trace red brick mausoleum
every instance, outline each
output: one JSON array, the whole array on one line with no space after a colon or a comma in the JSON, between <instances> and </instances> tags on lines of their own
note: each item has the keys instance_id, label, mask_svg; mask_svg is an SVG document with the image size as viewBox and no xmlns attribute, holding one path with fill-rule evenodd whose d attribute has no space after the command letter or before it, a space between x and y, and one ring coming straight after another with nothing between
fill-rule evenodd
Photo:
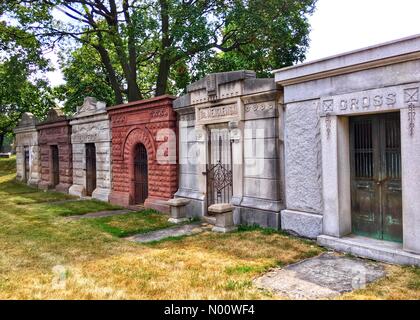
<instances>
[{"instance_id":1,"label":"red brick mausoleum","mask_svg":"<svg viewBox=\"0 0 420 320\"><path fill-rule=\"evenodd\" d=\"M67 193L72 184L73 174L72 170L73 166L72 161L71 128L69 121L60 109L55 108L48 111L47 119L43 122L36 126L39 131L39 140L41 167L41 180L39 184L39 188L44 189L54 189L58 191Z\"/></svg>"},{"instance_id":2,"label":"red brick mausoleum","mask_svg":"<svg viewBox=\"0 0 420 320\"><path fill-rule=\"evenodd\" d=\"M177 189L177 160L176 125L176 115L172 108L173 96L165 95L149 99L132 102L107 108L110 115L112 136L112 189L109 202L122 205L139 205L165 212L169 210L166 201L172 198Z\"/></svg>"}]
</instances>

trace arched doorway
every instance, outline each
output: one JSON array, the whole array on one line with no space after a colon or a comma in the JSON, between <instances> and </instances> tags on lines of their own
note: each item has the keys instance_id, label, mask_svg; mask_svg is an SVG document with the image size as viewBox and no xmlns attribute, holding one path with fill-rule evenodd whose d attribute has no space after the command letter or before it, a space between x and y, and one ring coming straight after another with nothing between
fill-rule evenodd
<instances>
[{"instance_id":1,"label":"arched doorway","mask_svg":"<svg viewBox=\"0 0 420 320\"><path fill-rule=\"evenodd\" d=\"M135 146L134 151L134 200L135 204L143 204L146 199L147 199L148 195L148 161L147 150L143 144L140 143Z\"/></svg>"}]
</instances>

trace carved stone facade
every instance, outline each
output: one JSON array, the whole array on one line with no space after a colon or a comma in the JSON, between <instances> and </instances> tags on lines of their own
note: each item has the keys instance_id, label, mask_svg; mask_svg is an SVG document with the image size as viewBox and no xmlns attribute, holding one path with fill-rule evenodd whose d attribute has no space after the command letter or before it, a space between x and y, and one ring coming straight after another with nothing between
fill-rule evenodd
<instances>
[{"instance_id":1,"label":"carved stone facade","mask_svg":"<svg viewBox=\"0 0 420 320\"><path fill-rule=\"evenodd\" d=\"M177 189L177 157L176 128L176 115L172 108L173 97L166 95L150 99L133 102L108 108L111 123L112 137L112 189L110 201L117 204L126 205L141 204L137 198L139 192L145 195L144 203L145 207L153 208L165 212L170 212L166 201L172 198ZM136 167L136 151L139 146L145 149L147 154L147 162ZM140 191L136 188L143 188Z\"/></svg>"},{"instance_id":2,"label":"carved stone facade","mask_svg":"<svg viewBox=\"0 0 420 320\"><path fill-rule=\"evenodd\" d=\"M277 89L273 79L257 79L253 71L236 71L209 75L188 86L186 95L179 97L173 104L179 118L179 134L180 158L179 188L175 196L192 200L188 203L188 215L193 216L206 216L208 208L211 204L225 202L233 204L235 208L235 224L257 224L265 227L280 228L280 212L283 207L284 200L282 151L283 147L283 108L281 102L281 94Z\"/></svg>"},{"instance_id":3,"label":"carved stone facade","mask_svg":"<svg viewBox=\"0 0 420 320\"><path fill-rule=\"evenodd\" d=\"M21 119L14 131L16 136L15 140L16 150L16 164L17 174L16 176L17 180L29 184L27 185L37 186L40 181L40 156L38 142L38 132L36 128L38 121L33 114L27 112L23 114Z\"/></svg>"},{"instance_id":4,"label":"carved stone facade","mask_svg":"<svg viewBox=\"0 0 420 320\"><path fill-rule=\"evenodd\" d=\"M70 122L72 129L71 141L72 143L73 168L73 184L68 193L79 196L89 196L104 201L108 201L111 190L111 133L109 117L106 110L106 104L103 102L98 102L94 98L88 97L84 99L84 103L77 111ZM89 147L92 147L93 154L90 154ZM89 161L93 162L91 166ZM88 171L93 170L93 172Z\"/></svg>"},{"instance_id":5,"label":"carved stone facade","mask_svg":"<svg viewBox=\"0 0 420 320\"><path fill-rule=\"evenodd\" d=\"M320 244L357 255L393 262L420 265L420 202L418 195L420 191L420 171L418 166L420 158L420 37L416 36L344 54L275 71L276 82L284 91L285 116L286 210L282 210L282 228L293 233L312 238L317 238ZM377 223L378 229L382 228L383 235L376 233L373 241L359 235L365 224L377 221L377 217L382 217ZM393 228L401 227L402 244L387 242L385 224ZM392 116L398 126L388 130L378 119L388 119ZM357 163L364 163L366 167L379 171L378 176L370 172L364 173L356 167ZM355 136L354 121L358 120L364 133ZM373 162L369 159L371 153L383 155ZM366 221L359 225L354 222L360 212L364 212L359 221ZM358 141L366 141L364 151L358 151L360 147ZM380 202L378 206L369 206L376 201ZM358 177L365 177L365 181L357 181ZM362 155L358 158L354 155L358 152Z\"/></svg>"},{"instance_id":6,"label":"carved stone facade","mask_svg":"<svg viewBox=\"0 0 420 320\"><path fill-rule=\"evenodd\" d=\"M48 113L46 120L36 126L39 132L39 140L41 171L41 180L38 186L42 189L54 189L58 191L67 193L72 184L73 174L73 170L71 136L71 127L67 118L59 108L53 108ZM55 165L54 158L56 153L58 156L58 166L55 170Z\"/></svg>"}]
</instances>

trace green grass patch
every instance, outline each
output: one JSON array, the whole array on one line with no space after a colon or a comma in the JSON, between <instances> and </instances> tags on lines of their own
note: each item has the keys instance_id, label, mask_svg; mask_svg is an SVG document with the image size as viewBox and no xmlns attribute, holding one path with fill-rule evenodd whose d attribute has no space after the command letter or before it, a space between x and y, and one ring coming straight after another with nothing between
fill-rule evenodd
<instances>
[{"instance_id":1,"label":"green grass patch","mask_svg":"<svg viewBox=\"0 0 420 320\"><path fill-rule=\"evenodd\" d=\"M106 232L118 237L125 237L141 233L149 232L173 226L173 224L168 222L168 216L151 209L148 209L143 211L138 212L106 217L91 219L89 219L89 223L97 227Z\"/></svg>"},{"instance_id":2,"label":"green grass patch","mask_svg":"<svg viewBox=\"0 0 420 320\"><path fill-rule=\"evenodd\" d=\"M108 203L92 199L94 200L78 200L66 202L56 203L42 203L34 205L33 207L44 212L46 214L56 216L66 216L81 215L94 212L118 210L122 208Z\"/></svg>"}]
</instances>

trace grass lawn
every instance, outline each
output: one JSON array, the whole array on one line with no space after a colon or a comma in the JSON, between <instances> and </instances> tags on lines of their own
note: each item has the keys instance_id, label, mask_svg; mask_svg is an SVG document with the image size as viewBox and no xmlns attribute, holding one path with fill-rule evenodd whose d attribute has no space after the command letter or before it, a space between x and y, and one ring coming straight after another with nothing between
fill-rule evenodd
<instances>
[{"instance_id":1,"label":"grass lawn","mask_svg":"<svg viewBox=\"0 0 420 320\"><path fill-rule=\"evenodd\" d=\"M41 192L14 182L14 160L0 159L0 299L269 299L278 298L267 292L256 289L252 283L253 278L273 267L286 265L321 253L322 249L312 242L298 239L268 230L244 228L237 232L228 234L217 234L206 232L196 235L148 244L133 243L120 238L123 234L148 231L168 226L167 217L151 211L97 219L69 220L64 216L116 208L107 204L91 201L76 201L57 204L53 202L69 199L67 195ZM361 290L346 295L340 298L365 299L401 299L405 298L420 299L420 270L415 268L388 266L388 277Z\"/></svg>"},{"instance_id":2,"label":"grass lawn","mask_svg":"<svg viewBox=\"0 0 420 320\"><path fill-rule=\"evenodd\" d=\"M88 220L92 225L96 226L106 232L118 237L126 237L140 233L144 233L173 226L175 225L168 222L168 216L162 214L148 208L147 210L121 215L98 218Z\"/></svg>"}]
</instances>

